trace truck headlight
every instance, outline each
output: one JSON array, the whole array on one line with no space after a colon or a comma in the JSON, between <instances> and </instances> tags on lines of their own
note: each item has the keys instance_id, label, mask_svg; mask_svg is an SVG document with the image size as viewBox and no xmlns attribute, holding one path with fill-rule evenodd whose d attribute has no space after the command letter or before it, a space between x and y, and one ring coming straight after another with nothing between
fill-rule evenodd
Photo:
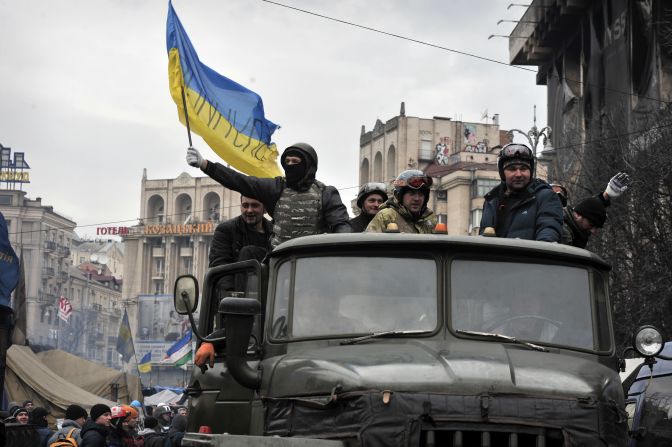
<instances>
[{"instance_id":1,"label":"truck headlight","mask_svg":"<svg viewBox=\"0 0 672 447\"><path fill-rule=\"evenodd\" d=\"M664 346L661 333L653 326L642 326L636 332L633 339L633 347L638 353L645 357L652 357L657 355L660 353Z\"/></svg>"}]
</instances>

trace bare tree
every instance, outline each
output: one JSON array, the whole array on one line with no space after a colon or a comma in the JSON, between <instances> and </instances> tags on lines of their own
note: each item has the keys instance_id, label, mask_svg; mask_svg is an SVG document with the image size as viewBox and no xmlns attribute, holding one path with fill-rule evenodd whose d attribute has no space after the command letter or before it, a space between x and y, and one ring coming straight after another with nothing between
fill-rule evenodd
<instances>
[{"instance_id":1,"label":"bare tree","mask_svg":"<svg viewBox=\"0 0 672 447\"><path fill-rule=\"evenodd\" d=\"M605 258L614 268L610 276L610 292L615 311L615 329L619 348L629 344L631 335L642 324L653 324L661 330L666 340L672 340L672 228L672 109L660 111L629 126L623 124L632 120L603 120L602 129L607 129L602 135L583 145L567 141L558 148L558 161L555 179L565 183L570 191L570 204L603 191L611 176L620 171L626 171L631 177L630 189L608 208L608 221L600 234L591 238L587 248Z\"/></svg>"}]
</instances>

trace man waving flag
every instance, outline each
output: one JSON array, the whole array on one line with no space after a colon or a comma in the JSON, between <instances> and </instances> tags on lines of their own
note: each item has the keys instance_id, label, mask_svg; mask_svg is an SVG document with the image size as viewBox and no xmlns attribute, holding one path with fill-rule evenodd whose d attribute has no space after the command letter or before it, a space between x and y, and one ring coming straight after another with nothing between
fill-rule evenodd
<instances>
[{"instance_id":1,"label":"man waving flag","mask_svg":"<svg viewBox=\"0 0 672 447\"><path fill-rule=\"evenodd\" d=\"M262 100L257 94L218 73L201 63L170 2L169 1L167 24L167 47L169 58L169 84L171 95L177 106L180 121L204 139L207 143L219 156L233 167L246 174L258 177L275 177L283 175L277 164L278 151L275 144L271 143L271 136L278 126L265 118Z\"/></svg>"}]
</instances>

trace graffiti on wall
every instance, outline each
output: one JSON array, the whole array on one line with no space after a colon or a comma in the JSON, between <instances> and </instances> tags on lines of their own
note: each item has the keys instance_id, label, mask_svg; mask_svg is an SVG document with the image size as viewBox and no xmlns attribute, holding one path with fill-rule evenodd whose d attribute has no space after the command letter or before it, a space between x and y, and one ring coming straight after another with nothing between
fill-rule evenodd
<instances>
[{"instance_id":1,"label":"graffiti on wall","mask_svg":"<svg viewBox=\"0 0 672 447\"><path fill-rule=\"evenodd\" d=\"M482 141L478 141L476 134L476 125L472 124L464 124L464 151L467 152L482 153L486 153L488 148L488 139L483 139Z\"/></svg>"},{"instance_id":2,"label":"graffiti on wall","mask_svg":"<svg viewBox=\"0 0 672 447\"><path fill-rule=\"evenodd\" d=\"M450 137L442 137L439 142L435 147L436 152L435 157L437 164L442 165L447 165L449 161L452 150L452 143Z\"/></svg>"}]
</instances>

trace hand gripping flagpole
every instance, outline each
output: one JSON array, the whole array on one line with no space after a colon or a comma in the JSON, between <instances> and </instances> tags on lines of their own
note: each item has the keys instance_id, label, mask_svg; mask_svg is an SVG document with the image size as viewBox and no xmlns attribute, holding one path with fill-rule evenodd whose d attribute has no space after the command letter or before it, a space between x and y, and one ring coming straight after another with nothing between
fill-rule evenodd
<instances>
[{"instance_id":1,"label":"hand gripping flagpole","mask_svg":"<svg viewBox=\"0 0 672 447\"><path fill-rule=\"evenodd\" d=\"M187 130L188 135L189 147L193 147L192 142L190 127L188 114L187 110L186 97L184 87L184 85L181 86L181 91L183 106L184 113Z\"/></svg>"}]
</instances>

